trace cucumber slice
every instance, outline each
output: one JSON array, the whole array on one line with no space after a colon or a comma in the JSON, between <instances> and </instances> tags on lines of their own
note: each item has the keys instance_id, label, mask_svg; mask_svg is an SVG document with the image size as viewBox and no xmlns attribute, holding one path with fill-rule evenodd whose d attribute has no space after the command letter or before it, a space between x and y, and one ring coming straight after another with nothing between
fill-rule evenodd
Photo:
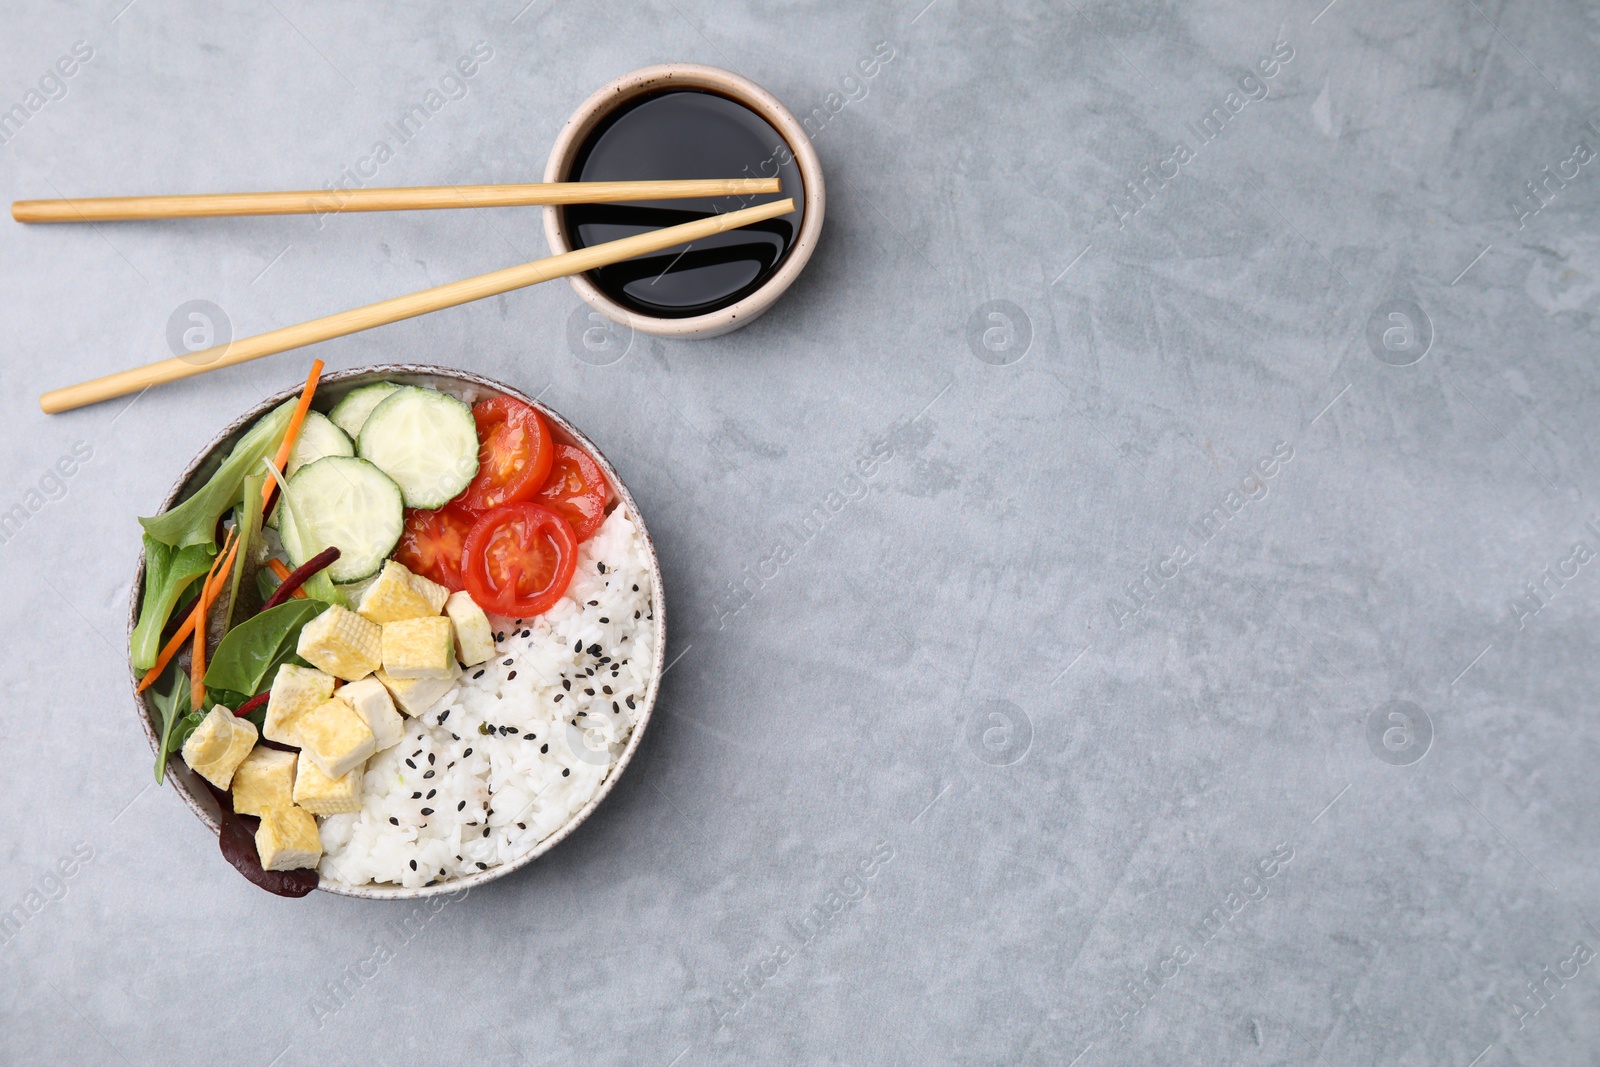
<instances>
[{"instance_id":1,"label":"cucumber slice","mask_svg":"<svg viewBox=\"0 0 1600 1067\"><path fill-rule=\"evenodd\" d=\"M292 477L301 468L319 459L331 456L355 456L355 450L350 438L326 416L317 411L308 411L291 452L284 472L287 477Z\"/></svg>"},{"instance_id":2,"label":"cucumber slice","mask_svg":"<svg viewBox=\"0 0 1600 1067\"><path fill-rule=\"evenodd\" d=\"M337 546L342 554L326 572L335 583L355 582L376 573L397 544L404 527L402 494L394 482L373 464L354 457L328 457L309 464L290 479L279 516L281 540L292 563L298 566L329 546Z\"/></svg>"},{"instance_id":3,"label":"cucumber slice","mask_svg":"<svg viewBox=\"0 0 1600 1067\"><path fill-rule=\"evenodd\" d=\"M400 387L392 383L379 382L354 389L333 407L328 416L335 425L353 440L358 437L363 424L376 406Z\"/></svg>"},{"instance_id":4,"label":"cucumber slice","mask_svg":"<svg viewBox=\"0 0 1600 1067\"><path fill-rule=\"evenodd\" d=\"M407 508L439 509L465 489L477 472L479 447L475 421L470 408L459 399L431 389L409 386L398 388L375 407L362 427L357 443L357 455L375 465L399 485Z\"/></svg>"}]
</instances>

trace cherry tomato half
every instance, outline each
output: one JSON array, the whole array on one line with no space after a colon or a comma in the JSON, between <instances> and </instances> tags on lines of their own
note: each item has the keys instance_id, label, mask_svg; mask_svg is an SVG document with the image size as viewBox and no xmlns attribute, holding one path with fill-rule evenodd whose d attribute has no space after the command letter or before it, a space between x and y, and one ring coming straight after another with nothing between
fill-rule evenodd
<instances>
[{"instance_id":1,"label":"cherry tomato half","mask_svg":"<svg viewBox=\"0 0 1600 1067\"><path fill-rule=\"evenodd\" d=\"M554 443L544 419L533 407L511 397L502 396L480 402L472 408L480 443L478 471L468 487L452 502L471 511L482 512L501 505L526 500L534 496L546 482L554 457Z\"/></svg>"},{"instance_id":2,"label":"cherry tomato half","mask_svg":"<svg viewBox=\"0 0 1600 1067\"><path fill-rule=\"evenodd\" d=\"M604 520L608 494L607 482L597 463L583 449L567 444L557 444L551 472L544 486L532 500L560 514L569 522L579 543L589 539L598 529Z\"/></svg>"},{"instance_id":3,"label":"cherry tomato half","mask_svg":"<svg viewBox=\"0 0 1600 1067\"><path fill-rule=\"evenodd\" d=\"M395 552L395 558L414 573L419 574L453 591L465 588L462 572L462 561L466 539L477 517L452 505L436 510L406 509L404 530Z\"/></svg>"},{"instance_id":4,"label":"cherry tomato half","mask_svg":"<svg viewBox=\"0 0 1600 1067\"><path fill-rule=\"evenodd\" d=\"M553 606L567 589L575 570L578 542L570 524L557 513L536 503L521 502L499 506L481 515L468 534L464 548L463 574L469 594L482 609L513 618L526 618L539 615Z\"/></svg>"}]
</instances>

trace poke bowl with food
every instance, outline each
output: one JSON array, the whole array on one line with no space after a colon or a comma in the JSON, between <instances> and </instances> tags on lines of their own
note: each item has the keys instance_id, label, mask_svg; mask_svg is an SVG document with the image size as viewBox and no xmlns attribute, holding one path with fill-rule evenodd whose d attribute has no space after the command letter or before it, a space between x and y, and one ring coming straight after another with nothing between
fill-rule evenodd
<instances>
[{"instance_id":1,"label":"poke bowl with food","mask_svg":"<svg viewBox=\"0 0 1600 1067\"><path fill-rule=\"evenodd\" d=\"M278 395L228 428L182 477L158 515L143 519L143 558L130 613L129 658L159 782L170 778L194 811L218 833L223 856L252 882L279 895L301 896L316 888L359 897L417 897L470 887L518 868L558 843L604 798L640 743L663 671L665 621L659 564L634 502L604 457L562 417L505 385L459 371L399 365L323 375L318 361L303 388Z\"/></svg>"}]
</instances>

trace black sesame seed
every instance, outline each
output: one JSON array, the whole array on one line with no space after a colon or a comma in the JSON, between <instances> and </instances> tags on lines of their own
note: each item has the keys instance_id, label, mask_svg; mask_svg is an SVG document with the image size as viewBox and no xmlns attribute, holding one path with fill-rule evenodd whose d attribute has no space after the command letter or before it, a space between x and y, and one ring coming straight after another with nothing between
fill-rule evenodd
<instances>
[{"instance_id":1,"label":"black sesame seed","mask_svg":"<svg viewBox=\"0 0 1600 1067\"><path fill-rule=\"evenodd\" d=\"M388 818L392 825L399 826L398 818L390 816L392 817Z\"/></svg>"},{"instance_id":2,"label":"black sesame seed","mask_svg":"<svg viewBox=\"0 0 1600 1067\"><path fill-rule=\"evenodd\" d=\"M613 712L620 713L620 708L617 701L613 700L612 703Z\"/></svg>"},{"instance_id":3,"label":"black sesame seed","mask_svg":"<svg viewBox=\"0 0 1600 1067\"><path fill-rule=\"evenodd\" d=\"M483 831L482 836L486 838L490 836L491 830L490 828L486 826Z\"/></svg>"},{"instance_id":4,"label":"black sesame seed","mask_svg":"<svg viewBox=\"0 0 1600 1067\"><path fill-rule=\"evenodd\" d=\"M633 584L635 585L632 585L632 591L636 592L640 590L637 584Z\"/></svg>"},{"instance_id":5,"label":"black sesame seed","mask_svg":"<svg viewBox=\"0 0 1600 1067\"><path fill-rule=\"evenodd\" d=\"M452 709L447 709L438 716L438 725L442 725L448 717Z\"/></svg>"},{"instance_id":6,"label":"black sesame seed","mask_svg":"<svg viewBox=\"0 0 1600 1067\"><path fill-rule=\"evenodd\" d=\"M431 808L425 807L421 809L421 815L428 816L434 813L432 808Z\"/></svg>"},{"instance_id":7,"label":"black sesame seed","mask_svg":"<svg viewBox=\"0 0 1600 1067\"><path fill-rule=\"evenodd\" d=\"M608 624L611 620L607 617L600 617L599 622L603 624Z\"/></svg>"},{"instance_id":8,"label":"black sesame seed","mask_svg":"<svg viewBox=\"0 0 1600 1067\"><path fill-rule=\"evenodd\" d=\"M517 824L519 829L526 829L526 824L520 822Z\"/></svg>"},{"instance_id":9,"label":"black sesame seed","mask_svg":"<svg viewBox=\"0 0 1600 1067\"><path fill-rule=\"evenodd\" d=\"M592 688L586 688L584 691L586 695L592 696L595 695L595 690Z\"/></svg>"},{"instance_id":10,"label":"black sesame seed","mask_svg":"<svg viewBox=\"0 0 1600 1067\"><path fill-rule=\"evenodd\" d=\"M428 756L428 762L431 766L436 762L436 754L430 752Z\"/></svg>"},{"instance_id":11,"label":"black sesame seed","mask_svg":"<svg viewBox=\"0 0 1600 1067\"><path fill-rule=\"evenodd\" d=\"M472 747L468 747L463 754L464 757L470 757L473 751Z\"/></svg>"},{"instance_id":12,"label":"black sesame seed","mask_svg":"<svg viewBox=\"0 0 1600 1067\"><path fill-rule=\"evenodd\" d=\"M473 678L476 679L480 678L484 675L485 671L482 669L480 669L474 673Z\"/></svg>"},{"instance_id":13,"label":"black sesame seed","mask_svg":"<svg viewBox=\"0 0 1600 1067\"><path fill-rule=\"evenodd\" d=\"M458 742L462 739L458 734L452 733L452 739Z\"/></svg>"},{"instance_id":14,"label":"black sesame seed","mask_svg":"<svg viewBox=\"0 0 1600 1067\"><path fill-rule=\"evenodd\" d=\"M541 746L541 753L548 753L549 747L547 743Z\"/></svg>"},{"instance_id":15,"label":"black sesame seed","mask_svg":"<svg viewBox=\"0 0 1600 1067\"><path fill-rule=\"evenodd\" d=\"M602 691L607 695L612 695L614 690L608 685L602 687Z\"/></svg>"},{"instance_id":16,"label":"black sesame seed","mask_svg":"<svg viewBox=\"0 0 1600 1067\"><path fill-rule=\"evenodd\" d=\"M421 795L420 791L413 793L412 799L420 799Z\"/></svg>"},{"instance_id":17,"label":"black sesame seed","mask_svg":"<svg viewBox=\"0 0 1600 1067\"><path fill-rule=\"evenodd\" d=\"M466 800L461 800L463 801L458 802L458 811L463 810L466 804Z\"/></svg>"},{"instance_id":18,"label":"black sesame seed","mask_svg":"<svg viewBox=\"0 0 1600 1067\"><path fill-rule=\"evenodd\" d=\"M564 690L569 691L571 690L571 681L567 678L563 678L562 683Z\"/></svg>"},{"instance_id":19,"label":"black sesame seed","mask_svg":"<svg viewBox=\"0 0 1600 1067\"><path fill-rule=\"evenodd\" d=\"M455 761L450 761L447 765L447 769L453 768Z\"/></svg>"},{"instance_id":20,"label":"black sesame seed","mask_svg":"<svg viewBox=\"0 0 1600 1067\"><path fill-rule=\"evenodd\" d=\"M634 699L631 695L625 699L625 702L630 709L634 709L636 707Z\"/></svg>"},{"instance_id":21,"label":"black sesame seed","mask_svg":"<svg viewBox=\"0 0 1600 1067\"><path fill-rule=\"evenodd\" d=\"M427 794L425 799L431 800L436 796L437 790L435 789L430 789Z\"/></svg>"},{"instance_id":22,"label":"black sesame seed","mask_svg":"<svg viewBox=\"0 0 1600 1067\"><path fill-rule=\"evenodd\" d=\"M476 866L481 870L487 869L488 865L481 861L477 861Z\"/></svg>"},{"instance_id":23,"label":"black sesame seed","mask_svg":"<svg viewBox=\"0 0 1600 1067\"><path fill-rule=\"evenodd\" d=\"M588 650L591 656L599 656L602 650L601 646L597 643L592 643Z\"/></svg>"},{"instance_id":24,"label":"black sesame seed","mask_svg":"<svg viewBox=\"0 0 1600 1067\"><path fill-rule=\"evenodd\" d=\"M640 612L636 610L634 614L635 621L640 618Z\"/></svg>"},{"instance_id":25,"label":"black sesame seed","mask_svg":"<svg viewBox=\"0 0 1600 1067\"><path fill-rule=\"evenodd\" d=\"M528 733L523 735L523 739L528 740L536 740L536 735L532 733Z\"/></svg>"},{"instance_id":26,"label":"black sesame seed","mask_svg":"<svg viewBox=\"0 0 1600 1067\"><path fill-rule=\"evenodd\" d=\"M415 859L409 861L410 868L414 871L418 870L418 865Z\"/></svg>"},{"instance_id":27,"label":"black sesame seed","mask_svg":"<svg viewBox=\"0 0 1600 1067\"><path fill-rule=\"evenodd\" d=\"M595 600L591 600L587 602L588 606L598 606L599 601Z\"/></svg>"},{"instance_id":28,"label":"black sesame seed","mask_svg":"<svg viewBox=\"0 0 1600 1067\"><path fill-rule=\"evenodd\" d=\"M523 638L527 638L531 636L531 629L524 629L521 635Z\"/></svg>"},{"instance_id":29,"label":"black sesame seed","mask_svg":"<svg viewBox=\"0 0 1600 1067\"><path fill-rule=\"evenodd\" d=\"M574 649L574 653L580 653L582 649L581 639L575 643Z\"/></svg>"},{"instance_id":30,"label":"black sesame seed","mask_svg":"<svg viewBox=\"0 0 1600 1067\"><path fill-rule=\"evenodd\" d=\"M405 760L406 764L413 769L416 769L416 765L412 759L409 758Z\"/></svg>"},{"instance_id":31,"label":"black sesame seed","mask_svg":"<svg viewBox=\"0 0 1600 1067\"><path fill-rule=\"evenodd\" d=\"M598 562L597 567L598 571L603 574L606 573L606 565L602 562Z\"/></svg>"},{"instance_id":32,"label":"black sesame seed","mask_svg":"<svg viewBox=\"0 0 1600 1067\"><path fill-rule=\"evenodd\" d=\"M434 770L430 769L423 774L423 779L430 779L434 777L436 773Z\"/></svg>"},{"instance_id":33,"label":"black sesame seed","mask_svg":"<svg viewBox=\"0 0 1600 1067\"><path fill-rule=\"evenodd\" d=\"M562 777L566 777L570 776L570 769L564 768L562 772Z\"/></svg>"},{"instance_id":34,"label":"black sesame seed","mask_svg":"<svg viewBox=\"0 0 1600 1067\"><path fill-rule=\"evenodd\" d=\"M511 666L515 660L513 658L508 658L503 661L503 666Z\"/></svg>"},{"instance_id":35,"label":"black sesame seed","mask_svg":"<svg viewBox=\"0 0 1600 1067\"><path fill-rule=\"evenodd\" d=\"M517 676L517 672L514 670L508 673L507 680L514 680Z\"/></svg>"},{"instance_id":36,"label":"black sesame seed","mask_svg":"<svg viewBox=\"0 0 1600 1067\"><path fill-rule=\"evenodd\" d=\"M553 702L560 702L564 698L565 694L563 693L558 693L553 697Z\"/></svg>"}]
</instances>

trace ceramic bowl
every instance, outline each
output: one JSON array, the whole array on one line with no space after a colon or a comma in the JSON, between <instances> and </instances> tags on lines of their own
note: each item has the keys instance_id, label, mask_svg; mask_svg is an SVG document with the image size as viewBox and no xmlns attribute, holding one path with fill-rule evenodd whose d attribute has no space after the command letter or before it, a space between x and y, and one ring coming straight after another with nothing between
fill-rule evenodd
<instances>
[{"instance_id":1,"label":"ceramic bowl","mask_svg":"<svg viewBox=\"0 0 1600 1067\"><path fill-rule=\"evenodd\" d=\"M650 721L664 668L666 643L666 614L660 566L652 541L632 496L602 452L561 415L508 385L463 371L414 364L390 364L328 373L321 378L312 407L325 412L354 388L380 381L434 388L470 401L503 394L535 406L548 421L555 439L580 446L594 458L606 476L615 505L624 508L640 532L653 582L654 626L654 661L640 717L623 752L592 798L568 822L524 854L500 866L426 886L412 888L380 883L352 885L321 878L319 890L366 899L413 900L472 888L514 872L550 850L580 826L609 793L634 756ZM206 447L182 474L157 511L168 510L200 485L219 465L250 424L287 399L300 393L301 385L269 397L229 425ZM175 757L168 762L167 779L214 836L219 831L220 810L206 783ZM133 679L136 708L154 754L159 741L158 721L148 696L137 692L137 675ZM137 621L143 584L143 558L134 579L128 626L130 636ZM219 853L214 858L220 877L239 878Z\"/></svg>"},{"instance_id":2,"label":"ceramic bowl","mask_svg":"<svg viewBox=\"0 0 1600 1067\"><path fill-rule=\"evenodd\" d=\"M696 316L673 318L650 316L622 306L595 286L586 274L569 277L571 286L588 305L614 321L650 334L684 338L705 338L727 333L752 321L770 308L801 273L816 246L824 220L825 194L821 162L804 128L771 93L740 75L712 66L674 63L643 68L617 78L589 97L562 128L549 155L544 182L565 182L578 152L592 131L621 106L643 94L673 88L710 90L741 103L770 124L783 137L799 168L803 184L803 218L800 231L782 263L760 287L728 307ZM552 255L573 249L563 208L545 208L545 230Z\"/></svg>"}]
</instances>

